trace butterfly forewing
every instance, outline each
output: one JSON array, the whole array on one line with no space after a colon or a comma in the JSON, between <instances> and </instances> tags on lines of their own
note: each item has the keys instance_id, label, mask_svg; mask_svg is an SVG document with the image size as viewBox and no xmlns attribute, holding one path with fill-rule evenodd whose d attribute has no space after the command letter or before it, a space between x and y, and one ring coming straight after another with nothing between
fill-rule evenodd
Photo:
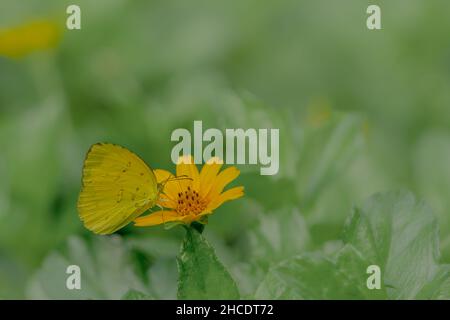
<instances>
[{"instance_id":1,"label":"butterfly forewing","mask_svg":"<svg viewBox=\"0 0 450 320\"><path fill-rule=\"evenodd\" d=\"M135 154L121 146L110 144L94 144L88 152L83 167L82 189L78 201L78 211L81 219L89 230L99 234L110 234L126 225L147 210L155 205L158 196L156 179L152 170Z\"/></svg>"}]
</instances>

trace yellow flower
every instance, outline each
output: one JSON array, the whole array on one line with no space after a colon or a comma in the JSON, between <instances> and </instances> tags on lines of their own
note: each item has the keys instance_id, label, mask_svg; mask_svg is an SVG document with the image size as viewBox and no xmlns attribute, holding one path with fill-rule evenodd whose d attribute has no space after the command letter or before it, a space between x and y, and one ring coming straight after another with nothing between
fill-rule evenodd
<instances>
[{"instance_id":1,"label":"yellow flower","mask_svg":"<svg viewBox=\"0 0 450 320\"><path fill-rule=\"evenodd\" d=\"M55 22L47 20L36 20L38 21L33 21L14 27L7 29L0 29L0 56L2 55L13 58L17 58L25 55L37 50L47 49L55 46L60 36L60 27Z\"/></svg>"},{"instance_id":2,"label":"yellow flower","mask_svg":"<svg viewBox=\"0 0 450 320\"><path fill-rule=\"evenodd\" d=\"M243 196L244 192L244 186L235 187L223 192L225 186L238 177L240 172L235 166L229 167L219 173L223 163L217 158L210 159L203 167L200 174L191 156L183 156L179 161L176 167L176 171L177 177L186 176L190 179L170 181L164 185L163 193L161 195L158 204L169 209L155 212L138 218L134 221L136 226L150 226L162 224L169 222L189 224L195 221L205 224L205 218L226 201L233 200ZM168 178L175 178L169 171L159 170L154 170L158 183L164 183Z\"/></svg>"}]
</instances>

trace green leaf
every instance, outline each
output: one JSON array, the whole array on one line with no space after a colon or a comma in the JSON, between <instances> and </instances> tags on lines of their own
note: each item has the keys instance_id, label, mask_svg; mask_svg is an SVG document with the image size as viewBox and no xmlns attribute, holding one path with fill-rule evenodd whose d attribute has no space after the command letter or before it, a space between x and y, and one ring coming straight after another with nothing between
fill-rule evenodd
<instances>
[{"instance_id":1,"label":"green leaf","mask_svg":"<svg viewBox=\"0 0 450 320\"><path fill-rule=\"evenodd\" d=\"M344 233L344 241L352 245L363 254L368 263L377 265L381 268L383 284L390 286L387 289L388 297L392 299L414 299L431 280L437 276L440 268L438 264L439 254L438 227L436 221L429 207L423 201L417 201L410 192L389 192L374 195L360 208L355 208L353 213L346 226ZM432 287L422 292L433 292ZM422 293L421 298L427 298Z\"/></svg>"},{"instance_id":2,"label":"green leaf","mask_svg":"<svg viewBox=\"0 0 450 320\"><path fill-rule=\"evenodd\" d=\"M122 296L121 300L151 300L151 297L139 291L131 289L123 296Z\"/></svg>"},{"instance_id":3,"label":"green leaf","mask_svg":"<svg viewBox=\"0 0 450 320\"><path fill-rule=\"evenodd\" d=\"M447 130L437 129L425 132L418 140L414 151L413 164L413 172L418 192L423 195L432 206L435 211L439 222L441 234L443 236L441 246L441 253L446 262L450 262L450 217L448 210L450 206L450 198L447 193L450 188L450 166L448 165L450 161L450 135Z\"/></svg>"},{"instance_id":4,"label":"green leaf","mask_svg":"<svg viewBox=\"0 0 450 320\"><path fill-rule=\"evenodd\" d=\"M177 293L177 265L175 257L168 259L163 259L159 258L154 261L149 269L147 273L151 283L152 287L152 292L157 299L176 299Z\"/></svg>"},{"instance_id":5,"label":"green leaf","mask_svg":"<svg viewBox=\"0 0 450 320\"><path fill-rule=\"evenodd\" d=\"M130 252L120 237L116 236L96 237L91 246L79 238L74 237L69 239L67 254L62 254L56 251L51 253L44 261L41 267L34 275L28 285L27 297L31 299L119 299L131 289L145 292L147 288L135 272ZM66 286L66 281L68 277L66 270L69 265L76 265L80 267L81 279L81 290L69 290Z\"/></svg>"},{"instance_id":6,"label":"green leaf","mask_svg":"<svg viewBox=\"0 0 450 320\"><path fill-rule=\"evenodd\" d=\"M366 280L368 275L366 273L367 263L360 254L351 246L347 246L338 252L337 256L333 259L329 258L317 253L300 255L289 259L277 265L271 269L264 280L259 287L255 294L255 299L377 299L384 298L384 291L370 290L366 287Z\"/></svg>"},{"instance_id":7,"label":"green leaf","mask_svg":"<svg viewBox=\"0 0 450 320\"><path fill-rule=\"evenodd\" d=\"M364 141L363 136L363 122L360 116L352 114L342 114L336 113L324 127L315 129L309 128L305 129L303 141L300 143L302 156L297 167L301 169L304 174L299 178L298 189L303 209L308 209L313 206L323 191L340 175L342 175L361 150Z\"/></svg>"},{"instance_id":8,"label":"green leaf","mask_svg":"<svg viewBox=\"0 0 450 320\"><path fill-rule=\"evenodd\" d=\"M141 268L141 273L151 286L152 296L156 299L176 299L177 283L177 267L176 258L179 252L180 246L180 239L173 237L173 233L165 233L164 236L151 233L144 236L127 238L127 243L133 250L145 255L146 262L150 266ZM184 230L178 230L180 233Z\"/></svg>"},{"instance_id":9,"label":"green leaf","mask_svg":"<svg viewBox=\"0 0 450 320\"><path fill-rule=\"evenodd\" d=\"M248 233L249 235L250 250L249 255L251 255L253 262L267 271L268 264L281 261L294 255L300 254L310 244L310 236L308 228L304 219L297 208L291 208L283 207L283 208L271 211L265 214L261 214L257 217L259 222L255 230ZM269 256L270 260L267 259Z\"/></svg>"},{"instance_id":10,"label":"green leaf","mask_svg":"<svg viewBox=\"0 0 450 320\"><path fill-rule=\"evenodd\" d=\"M415 299L421 299L444 300L450 300L450 265L442 265L434 276L433 280L426 284L418 294Z\"/></svg>"},{"instance_id":11,"label":"green leaf","mask_svg":"<svg viewBox=\"0 0 450 320\"><path fill-rule=\"evenodd\" d=\"M437 223L429 207L423 202L417 200L410 192L388 192L374 195L360 208L355 208L344 230L344 246L334 259L315 254L303 255L288 260L272 268L256 292L256 298L277 299L378 299L382 298L397 299L445 299L450 297L450 267L446 265L439 265L439 247ZM381 290L368 290L365 284L369 276L366 271L370 265L378 265L381 270Z\"/></svg>"},{"instance_id":12,"label":"green leaf","mask_svg":"<svg viewBox=\"0 0 450 320\"><path fill-rule=\"evenodd\" d=\"M368 266L370 265L360 252L359 252L351 245L347 244L337 254L335 263L339 279L342 288L347 288L346 293L351 300L352 298L359 299L385 299L387 296L386 289L383 285L380 289L368 289L367 284L367 280L370 275L367 271Z\"/></svg>"},{"instance_id":13,"label":"green leaf","mask_svg":"<svg viewBox=\"0 0 450 320\"><path fill-rule=\"evenodd\" d=\"M179 279L178 284L178 292L177 294L179 299L239 299L239 293L236 285L230 274L218 259L213 249L210 245L199 232L192 228L187 228L186 235L182 245L178 260Z\"/></svg>"}]
</instances>

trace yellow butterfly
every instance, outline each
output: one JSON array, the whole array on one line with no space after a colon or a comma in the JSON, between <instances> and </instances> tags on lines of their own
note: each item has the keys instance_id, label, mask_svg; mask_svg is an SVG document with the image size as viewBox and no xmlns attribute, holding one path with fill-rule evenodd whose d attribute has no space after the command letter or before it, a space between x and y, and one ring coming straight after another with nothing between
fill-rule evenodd
<instances>
[{"instance_id":1,"label":"yellow butterfly","mask_svg":"<svg viewBox=\"0 0 450 320\"><path fill-rule=\"evenodd\" d=\"M82 187L79 197L77 206L80 218L83 222L86 228L97 234L110 234L125 226L150 208L154 207L166 182L158 184L155 175L150 167L137 155L123 147L107 143L99 143L91 146L84 162L82 178Z\"/></svg>"}]
</instances>

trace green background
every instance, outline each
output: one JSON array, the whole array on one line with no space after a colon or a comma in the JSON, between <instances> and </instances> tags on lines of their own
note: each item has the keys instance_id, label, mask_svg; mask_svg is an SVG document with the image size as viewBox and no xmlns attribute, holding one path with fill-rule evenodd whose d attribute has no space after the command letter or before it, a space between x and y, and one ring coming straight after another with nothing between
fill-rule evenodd
<instances>
[{"instance_id":1,"label":"green background","mask_svg":"<svg viewBox=\"0 0 450 320\"><path fill-rule=\"evenodd\" d=\"M239 166L242 172L235 185L245 185L246 197L223 205L211 216L204 234L236 281L242 297L294 298L346 298L348 294L337 289L329 296L313 291L306 297L304 293L342 276L332 274L333 267L314 256L340 252L344 263L348 253L344 225L354 206L373 208L364 200L375 192L406 188L427 202L438 222L429 235L440 240L440 249L429 254L442 263L450 263L450 35L449 3L445 0L393 0L389 1L331 0L305 1L295 0L159 1L81 0L82 30L65 31L54 49L32 53L18 60L0 56L0 298L120 298L131 288L155 298L176 298L177 276L176 258L184 233L183 229L125 227L117 237L98 237L83 228L76 211L83 159L91 143L112 142L133 150L154 168L175 169L170 160L172 130L183 127L192 130L193 120L203 120L204 128L280 128L280 170L277 176L259 176L259 166ZM38 18L57 19L65 29L66 8L72 1L2 1L0 5L0 28L8 28ZM314 270L300 293L278 296L267 288L267 271L280 261L307 252L314 257L290 262L295 270ZM65 290L65 267L77 263L85 276L81 292ZM382 11L382 30L371 31L366 28L367 5L379 4ZM400 250L413 230L395 238ZM423 263L414 259L407 265L394 261L389 268ZM400 290L390 298L414 298ZM361 244L347 240L363 252ZM430 281L434 271L423 276Z\"/></svg>"}]
</instances>

